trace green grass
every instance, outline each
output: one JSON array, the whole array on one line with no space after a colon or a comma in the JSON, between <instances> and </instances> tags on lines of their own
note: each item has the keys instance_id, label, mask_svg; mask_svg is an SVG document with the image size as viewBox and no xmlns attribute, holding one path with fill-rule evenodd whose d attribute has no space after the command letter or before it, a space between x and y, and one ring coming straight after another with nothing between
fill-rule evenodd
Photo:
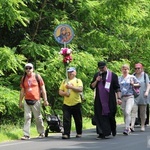
<instances>
[{"instance_id":1,"label":"green grass","mask_svg":"<svg viewBox=\"0 0 150 150\"><path fill-rule=\"evenodd\" d=\"M16 140L20 139L23 135L23 131L21 127L13 125L1 125L0 128L0 142L4 142L9 141ZM91 124L91 119L89 118L84 118L83 121L83 129L87 129L94 128L96 127ZM38 133L37 133L35 125L32 125L30 129L31 137L35 137L38 136ZM117 117L116 120L117 124L122 124L123 122L123 118L121 117ZM75 130L74 121L72 121L72 131ZM46 128L47 124L45 121L45 126Z\"/></svg>"}]
</instances>

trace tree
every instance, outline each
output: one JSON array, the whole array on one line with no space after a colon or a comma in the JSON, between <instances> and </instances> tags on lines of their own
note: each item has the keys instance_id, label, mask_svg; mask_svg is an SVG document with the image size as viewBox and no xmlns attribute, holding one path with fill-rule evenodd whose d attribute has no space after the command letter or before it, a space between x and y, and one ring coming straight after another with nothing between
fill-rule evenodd
<instances>
[{"instance_id":1,"label":"tree","mask_svg":"<svg viewBox=\"0 0 150 150\"><path fill-rule=\"evenodd\" d=\"M77 67L78 75L83 81L84 85L84 91L87 102L83 104L84 110L84 115L90 116L92 109L93 91L88 88L93 75L97 70L97 62L100 60L106 60L108 63L108 67L119 75L120 73L120 68L123 63L128 62L131 66L132 69L135 62L142 62L145 66L147 72L150 72L149 62L150 34L150 30L149 26L150 22L150 0L70 0L57 0L53 1L47 0L6 0L0 0L0 27L1 31L0 52L2 57L0 70L1 78L1 86L6 86L12 89L19 90L20 79L23 73L25 62L31 62L34 64L36 71L40 73L45 80L48 96L52 101L56 100L56 107L60 109L62 104L62 99L58 95L58 90L60 82L65 76L63 63L61 61L61 57L58 53L63 45L58 44L54 39L53 34L55 28L60 24L69 24L73 29L75 33L75 37L67 46L73 50L73 62L69 65L73 65Z\"/></svg>"}]
</instances>

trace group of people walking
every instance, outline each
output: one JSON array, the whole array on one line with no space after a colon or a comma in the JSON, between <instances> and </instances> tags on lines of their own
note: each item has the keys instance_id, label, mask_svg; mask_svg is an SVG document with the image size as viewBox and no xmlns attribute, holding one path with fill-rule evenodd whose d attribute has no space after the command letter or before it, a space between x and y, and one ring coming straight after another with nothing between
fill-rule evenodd
<instances>
[{"instance_id":1,"label":"group of people walking","mask_svg":"<svg viewBox=\"0 0 150 150\"><path fill-rule=\"evenodd\" d=\"M129 135L130 132L134 132L135 119L137 118L138 108L140 109L141 129L141 131L145 131L146 108L146 107L149 102L149 77L144 71L143 65L140 63L135 64L135 73L131 75L130 73L129 75L130 69L129 65L125 64L121 67L121 69L122 75L119 77L108 69L105 62L98 62L98 65L99 71L95 74L91 83L91 87L92 89L96 89L94 106L95 119L96 123L98 137L96 139L103 138L112 134L114 137L116 134L116 124L115 117L117 106L116 107L117 104L121 105L124 117L125 128L123 132L124 135ZM135 88L139 90L140 95L136 98L134 97L134 93L133 89Z\"/></svg>"},{"instance_id":2,"label":"group of people walking","mask_svg":"<svg viewBox=\"0 0 150 150\"><path fill-rule=\"evenodd\" d=\"M95 90L94 105L94 111L96 126L96 130L98 135L97 139L102 139L109 135L116 136L116 122L115 117L117 109L117 104L121 106L124 116L125 128L122 134L128 135L131 131L134 132L134 128L135 120L137 116L138 108L139 106L140 111L141 127L141 131L145 131L146 107L148 102L149 88L149 77L144 71L143 65L139 63L135 65L135 73L131 75L129 65L123 65L121 69L122 75L119 77L114 73L108 69L106 64L103 60L98 63L98 72L94 74L94 76L90 84L91 89ZM25 76L21 80L21 87L19 107L22 108L23 103L22 102L25 98L24 105L24 116L25 120L24 127L24 135L21 139L23 140L30 139L30 129L32 111L36 121L37 130L40 138L44 137L44 127L40 110L40 96L41 90L44 101L44 105L48 106L49 104L47 100L46 92L44 82L40 75L36 75L34 72L33 64L27 63L25 66ZM71 123L72 115L75 122L76 132L76 138L80 138L82 135L82 122L81 99L81 94L83 90L83 84L81 80L76 77L76 68L70 66L67 70L68 75L68 79L62 81L59 90L59 95L64 97L63 104L63 123L64 131L62 134L62 139L69 139L71 132ZM133 88L139 88L141 94L135 99L133 93Z\"/></svg>"}]
</instances>

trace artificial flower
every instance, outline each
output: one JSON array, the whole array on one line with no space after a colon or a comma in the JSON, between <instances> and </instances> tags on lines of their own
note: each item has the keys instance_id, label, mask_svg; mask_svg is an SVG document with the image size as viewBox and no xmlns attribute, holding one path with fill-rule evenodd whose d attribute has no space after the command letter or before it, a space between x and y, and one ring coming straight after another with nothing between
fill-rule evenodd
<instances>
[{"instance_id":1,"label":"artificial flower","mask_svg":"<svg viewBox=\"0 0 150 150\"><path fill-rule=\"evenodd\" d=\"M67 64L71 62L72 60L72 55L71 57L72 51L72 50L68 48L61 48L61 51L59 52L62 56L63 54L63 63L67 63Z\"/></svg>"}]
</instances>

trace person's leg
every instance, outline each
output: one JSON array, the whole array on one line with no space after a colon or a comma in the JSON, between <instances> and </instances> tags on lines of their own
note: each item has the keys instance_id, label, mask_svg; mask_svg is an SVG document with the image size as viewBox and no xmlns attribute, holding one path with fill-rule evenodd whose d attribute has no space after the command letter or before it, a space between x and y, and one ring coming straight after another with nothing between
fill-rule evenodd
<instances>
[{"instance_id":1,"label":"person's leg","mask_svg":"<svg viewBox=\"0 0 150 150\"><path fill-rule=\"evenodd\" d=\"M110 115L110 122L112 134L114 136L116 136L116 125L115 114L111 114L113 115Z\"/></svg>"},{"instance_id":2,"label":"person's leg","mask_svg":"<svg viewBox=\"0 0 150 150\"><path fill-rule=\"evenodd\" d=\"M125 112L126 106L126 98L124 97L122 97L122 101L121 108L123 112L124 122L125 124L126 116Z\"/></svg>"},{"instance_id":3,"label":"person's leg","mask_svg":"<svg viewBox=\"0 0 150 150\"><path fill-rule=\"evenodd\" d=\"M138 111L138 107L136 103L134 103L134 105L131 111L131 127L130 128L133 133L134 131L135 121L137 117Z\"/></svg>"},{"instance_id":4,"label":"person's leg","mask_svg":"<svg viewBox=\"0 0 150 150\"><path fill-rule=\"evenodd\" d=\"M64 131L63 135L66 136L66 139L68 135L68 139L70 137L71 123L71 107L66 105L63 105L63 123Z\"/></svg>"},{"instance_id":5,"label":"person's leg","mask_svg":"<svg viewBox=\"0 0 150 150\"><path fill-rule=\"evenodd\" d=\"M39 134L43 136L44 134L44 125L42 117L41 111L40 107L41 109L41 104L39 99L35 104L30 107L32 107L32 111L35 118L35 120L37 131Z\"/></svg>"},{"instance_id":6,"label":"person's leg","mask_svg":"<svg viewBox=\"0 0 150 150\"><path fill-rule=\"evenodd\" d=\"M147 119L146 117L145 125L148 125L149 123L149 104L147 104L146 111Z\"/></svg>"},{"instance_id":7,"label":"person's leg","mask_svg":"<svg viewBox=\"0 0 150 150\"><path fill-rule=\"evenodd\" d=\"M27 104L25 100L24 103L24 121L25 119L23 131L24 131L24 136L30 137L30 128L32 115L31 111L31 107L28 105ZM23 140L23 137L22 138Z\"/></svg>"},{"instance_id":8,"label":"person's leg","mask_svg":"<svg viewBox=\"0 0 150 150\"><path fill-rule=\"evenodd\" d=\"M128 97L126 99L126 105L125 114L126 116L125 123L126 121L125 126L126 129L130 129L131 115L131 111L134 105L134 97L132 96Z\"/></svg>"},{"instance_id":9,"label":"person's leg","mask_svg":"<svg viewBox=\"0 0 150 150\"><path fill-rule=\"evenodd\" d=\"M94 111L96 126L96 132L98 135L99 136L95 139L100 139L105 137L103 134L101 127L101 122L100 124L101 116L101 108L98 107L101 106L99 99L96 99L94 102Z\"/></svg>"},{"instance_id":10,"label":"person's leg","mask_svg":"<svg viewBox=\"0 0 150 150\"><path fill-rule=\"evenodd\" d=\"M77 105L73 107L72 112L72 113L75 123L77 136L78 134L80 136L82 133L82 117L81 104L77 104Z\"/></svg>"},{"instance_id":11,"label":"person's leg","mask_svg":"<svg viewBox=\"0 0 150 150\"><path fill-rule=\"evenodd\" d=\"M139 105L140 111L141 125L141 131L145 131L145 127L146 113L146 105Z\"/></svg>"}]
</instances>

